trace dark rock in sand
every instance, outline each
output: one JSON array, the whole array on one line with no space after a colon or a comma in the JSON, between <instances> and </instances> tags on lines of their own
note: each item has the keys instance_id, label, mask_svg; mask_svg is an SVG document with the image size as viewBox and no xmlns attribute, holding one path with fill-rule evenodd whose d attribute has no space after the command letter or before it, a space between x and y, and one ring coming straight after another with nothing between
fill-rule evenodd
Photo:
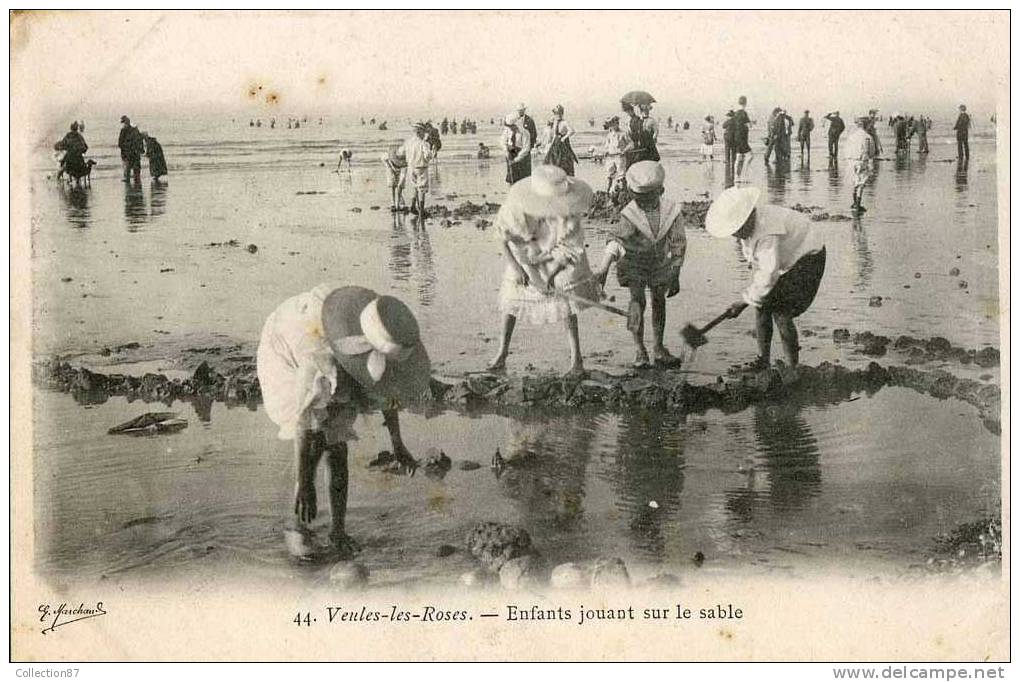
<instances>
[{"instance_id":1,"label":"dark rock in sand","mask_svg":"<svg viewBox=\"0 0 1020 682\"><path fill-rule=\"evenodd\" d=\"M969 285L967 281L961 279L958 283L958 287L961 289L967 289Z\"/></svg>"},{"instance_id":2,"label":"dark rock in sand","mask_svg":"<svg viewBox=\"0 0 1020 682\"><path fill-rule=\"evenodd\" d=\"M482 465L476 461L470 460L460 460L457 465L460 470L466 471L470 471L479 469Z\"/></svg>"},{"instance_id":3,"label":"dark rock in sand","mask_svg":"<svg viewBox=\"0 0 1020 682\"><path fill-rule=\"evenodd\" d=\"M396 461L396 459L393 453L387 450L384 450L379 452L375 458L368 463L368 468L376 468L385 466Z\"/></svg>"},{"instance_id":4,"label":"dark rock in sand","mask_svg":"<svg viewBox=\"0 0 1020 682\"><path fill-rule=\"evenodd\" d=\"M1000 365L1000 353L996 348L990 347L985 347L976 353L975 362L978 366L986 368Z\"/></svg>"},{"instance_id":5,"label":"dark rock in sand","mask_svg":"<svg viewBox=\"0 0 1020 682\"><path fill-rule=\"evenodd\" d=\"M162 412L160 413L147 413L109 429L107 434L120 434L131 435L165 433L173 433L186 428L188 424L187 420L177 418L177 413Z\"/></svg>"},{"instance_id":6,"label":"dark rock in sand","mask_svg":"<svg viewBox=\"0 0 1020 682\"><path fill-rule=\"evenodd\" d=\"M258 249L257 245L253 244L248 244L246 248L248 252L253 254L257 252L259 250Z\"/></svg>"},{"instance_id":7,"label":"dark rock in sand","mask_svg":"<svg viewBox=\"0 0 1020 682\"><path fill-rule=\"evenodd\" d=\"M466 546L470 554L476 558L489 572L498 572L507 561L530 554L534 552L529 534L524 529L506 524L491 522L483 522L476 525L466 536Z\"/></svg>"},{"instance_id":8,"label":"dark rock in sand","mask_svg":"<svg viewBox=\"0 0 1020 682\"><path fill-rule=\"evenodd\" d=\"M960 275L960 271L959 268L954 267L949 270L949 275L955 277Z\"/></svg>"},{"instance_id":9,"label":"dark rock in sand","mask_svg":"<svg viewBox=\"0 0 1020 682\"><path fill-rule=\"evenodd\" d=\"M425 474L431 478L442 479L451 469L452 463L450 459L445 453L434 448L429 448L427 452L423 467Z\"/></svg>"},{"instance_id":10,"label":"dark rock in sand","mask_svg":"<svg viewBox=\"0 0 1020 682\"><path fill-rule=\"evenodd\" d=\"M833 338L834 342L839 343L845 343L851 341L851 335L848 329L841 328L833 330Z\"/></svg>"},{"instance_id":11,"label":"dark rock in sand","mask_svg":"<svg viewBox=\"0 0 1020 682\"><path fill-rule=\"evenodd\" d=\"M436 556L440 558L444 558L452 555L456 553L457 551L456 547L448 544L443 544L438 547L436 551Z\"/></svg>"},{"instance_id":12,"label":"dark rock in sand","mask_svg":"<svg viewBox=\"0 0 1020 682\"><path fill-rule=\"evenodd\" d=\"M362 209L358 207L354 207L350 209L350 212L355 213L361 213L362 211Z\"/></svg>"},{"instance_id":13,"label":"dark rock in sand","mask_svg":"<svg viewBox=\"0 0 1020 682\"><path fill-rule=\"evenodd\" d=\"M883 297L879 296L873 296L869 298L869 307L881 307L883 302Z\"/></svg>"},{"instance_id":14,"label":"dark rock in sand","mask_svg":"<svg viewBox=\"0 0 1020 682\"><path fill-rule=\"evenodd\" d=\"M705 560L705 556L701 551L697 551L692 558L692 562L698 567L702 566Z\"/></svg>"},{"instance_id":15,"label":"dark rock in sand","mask_svg":"<svg viewBox=\"0 0 1020 682\"><path fill-rule=\"evenodd\" d=\"M540 557L533 553L527 555L510 559L505 562L499 570L500 583L504 589L512 590L538 587L548 582L549 572L547 565Z\"/></svg>"}]
</instances>

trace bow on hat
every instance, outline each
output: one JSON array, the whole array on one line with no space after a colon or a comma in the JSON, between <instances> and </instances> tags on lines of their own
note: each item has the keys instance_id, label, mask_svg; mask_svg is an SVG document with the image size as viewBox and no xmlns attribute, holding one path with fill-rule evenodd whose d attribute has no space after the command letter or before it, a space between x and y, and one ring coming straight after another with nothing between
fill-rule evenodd
<instances>
[{"instance_id":1,"label":"bow on hat","mask_svg":"<svg viewBox=\"0 0 1020 682\"><path fill-rule=\"evenodd\" d=\"M399 362L407 359L415 350L415 346L404 346L396 342L387 330L378 310L378 297L365 306L359 317L363 334L343 337L336 341L336 348L345 355L352 356L368 353L367 370L374 382L379 382L385 374L388 361Z\"/></svg>"}]
</instances>

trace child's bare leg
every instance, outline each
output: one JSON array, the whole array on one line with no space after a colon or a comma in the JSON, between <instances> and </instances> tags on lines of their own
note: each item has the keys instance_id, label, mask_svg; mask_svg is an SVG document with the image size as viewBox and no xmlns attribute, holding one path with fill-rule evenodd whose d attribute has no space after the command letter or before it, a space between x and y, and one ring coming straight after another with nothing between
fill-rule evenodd
<instances>
[{"instance_id":1,"label":"child's bare leg","mask_svg":"<svg viewBox=\"0 0 1020 682\"><path fill-rule=\"evenodd\" d=\"M633 363L635 367L641 367L649 365L649 357L644 344L644 314L646 303L644 286L630 286L630 298L631 316L636 318L637 323L631 330L636 350L636 355Z\"/></svg>"},{"instance_id":2,"label":"child's bare leg","mask_svg":"<svg viewBox=\"0 0 1020 682\"><path fill-rule=\"evenodd\" d=\"M494 370L500 370L505 368L505 362L509 353L509 349L516 322L515 316L506 314L503 318L500 346L497 354L489 364L487 369Z\"/></svg>"},{"instance_id":3,"label":"child's bare leg","mask_svg":"<svg viewBox=\"0 0 1020 682\"><path fill-rule=\"evenodd\" d=\"M571 360L571 366L569 371L572 373L583 371L583 360L580 347L579 336L578 322L576 314L570 314L566 321L566 327L568 334L570 346Z\"/></svg>"},{"instance_id":4,"label":"child's bare leg","mask_svg":"<svg viewBox=\"0 0 1020 682\"><path fill-rule=\"evenodd\" d=\"M758 360L765 365L770 364L771 344L773 330L772 313L760 308L755 308L756 318L756 337L758 348Z\"/></svg>"},{"instance_id":5,"label":"child's bare leg","mask_svg":"<svg viewBox=\"0 0 1020 682\"><path fill-rule=\"evenodd\" d=\"M778 329L785 354L790 366L795 368L799 361L799 340L798 333L793 318L781 313L773 313L772 316Z\"/></svg>"},{"instance_id":6,"label":"child's bare leg","mask_svg":"<svg viewBox=\"0 0 1020 682\"><path fill-rule=\"evenodd\" d=\"M668 362L674 358L664 346L664 335L666 311L666 297L667 287L662 286L652 288L652 300L651 305L653 332L653 344L652 356L657 361Z\"/></svg>"},{"instance_id":7,"label":"child's bare leg","mask_svg":"<svg viewBox=\"0 0 1020 682\"><path fill-rule=\"evenodd\" d=\"M285 524L288 530L284 533L289 552L294 556L304 558L309 556L315 552L315 547L308 536L307 527L317 516L318 510L315 480L316 470L324 452L325 440L322 432L300 431L296 436L294 443L296 478L294 510L295 518Z\"/></svg>"},{"instance_id":8,"label":"child's bare leg","mask_svg":"<svg viewBox=\"0 0 1020 682\"><path fill-rule=\"evenodd\" d=\"M328 447L327 462L330 470L329 491L332 522L330 540L335 549L347 555L353 554L360 550L356 542L347 535L345 529L345 523L348 494L348 449L345 441Z\"/></svg>"}]
</instances>

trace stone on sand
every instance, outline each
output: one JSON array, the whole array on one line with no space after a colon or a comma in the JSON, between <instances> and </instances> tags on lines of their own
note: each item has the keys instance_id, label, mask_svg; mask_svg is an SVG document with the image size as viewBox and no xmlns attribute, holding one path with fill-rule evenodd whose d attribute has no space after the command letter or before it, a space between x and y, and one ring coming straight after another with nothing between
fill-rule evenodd
<instances>
[{"instance_id":1,"label":"stone on sand","mask_svg":"<svg viewBox=\"0 0 1020 682\"><path fill-rule=\"evenodd\" d=\"M548 579L548 570L544 561L534 553L524 556L511 559L503 564L499 571L500 582L503 588L512 590L539 586L545 584Z\"/></svg>"},{"instance_id":2,"label":"stone on sand","mask_svg":"<svg viewBox=\"0 0 1020 682\"><path fill-rule=\"evenodd\" d=\"M625 564L623 560L617 557L612 558L601 558L596 561L592 575L591 582L592 588L609 588L630 587L630 577Z\"/></svg>"},{"instance_id":3,"label":"stone on sand","mask_svg":"<svg viewBox=\"0 0 1020 682\"><path fill-rule=\"evenodd\" d=\"M554 588L565 589L587 587L590 583L590 575L587 570L575 563L569 562L557 566L553 569L550 578L550 583Z\"/></svg>"},{"instance_id":4,"label":"stone on sand","mask_svg":"<svg viewBox=\"0 0 1020 682\"><path fill-rule=\"evenodd\" d=\"M361 564L355 561L341 561L333 565L330 571L329 579L332 584L345 588L355 587L363 585L367 582L369 575L369 571Z\"/></svg>"}]
</instances>

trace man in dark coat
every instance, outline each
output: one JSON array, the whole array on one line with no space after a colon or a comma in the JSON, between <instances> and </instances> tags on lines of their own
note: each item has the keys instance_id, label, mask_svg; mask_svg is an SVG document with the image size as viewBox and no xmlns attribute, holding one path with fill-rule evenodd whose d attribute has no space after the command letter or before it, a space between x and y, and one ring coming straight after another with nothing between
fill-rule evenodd
<instances>
[{"instance_id":1,"label":"man in dark coat","mask_svg":"<svg viewBox=\"0 0 1020 682\"><path fill-rule=\"evenodd\" d=\"M969 114L967 114L965 105L960 105L958 118L954 126L958 148L958 160L969 159L969 130L971 123Z\"/></svg>"},{"instance_id":2,"label":"man in dark coat","mask_svg":"<svg viewBox=\"0 0 1020 682\"><path fill-rule=\"evenodd\" d=\"M824 118L829 121L828 138L828 151L830 159L838 159L838 152L839 138L844 131L846 126L843 120L840 116L839 110L826 114Z\"/></svg>"},{"instance_id":3,"label":"man in dark coat","mask_svg":"<svg viewBox=\"0 0 1020 682\"><path fill-rule=\"evenodd\" d=\"M523 103L519 103L517 108L517 112L519 117L522 122L522 127L526 130L530 137L531 145L534 147L538 142L537 128L533 118L526 113L526 107Z\"/></svg>"},{"instance_id":4,"label":"man in dark coat","mask_svg":"<svg viewBox=\"0 0 1020 682\"><path fill-rule=\"evenodd\" d=\"M803 117L799 120L798 125L797 137L799 144L801 158L807 153L808 161L810 161L810 136L814 126L814 122L810 115L809 111L805 109Z\"/></svg>"},{"instance_id":5,"label":"man in dark coat","mask_svg":"<svg viewBox=\"0 0 1020 682\"><path fill-rule=\"evenodd\" d=\"M122 116L120 120L122 127L120 132L118 144L124 168L124 181L129 182L132 178L136 184L140 183L141 173L141 157L145 150L144 140L137 128L131 125L130 119L126 116Z\"/></svg>"}]
</instances>

